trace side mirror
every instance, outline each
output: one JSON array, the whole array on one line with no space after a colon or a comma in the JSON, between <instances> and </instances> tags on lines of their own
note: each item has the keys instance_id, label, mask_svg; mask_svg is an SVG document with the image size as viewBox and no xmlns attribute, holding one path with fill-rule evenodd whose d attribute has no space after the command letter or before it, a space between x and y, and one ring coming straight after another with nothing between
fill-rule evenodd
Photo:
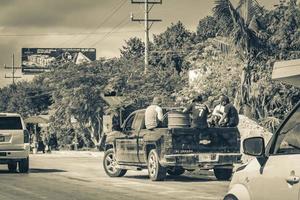
<instances>
[{"instance_id":1,"label":"side mirror","mask_svg":"<svg viewBox=\"0 0 300 200\"><path fill-rule=\"evenodd\" d=\"M250 137L252 138L247 138L243 141L243 145L244 153L247 155L259 157L264 155L265 153L265 147L264 138L260 137Z\"/></svg>"}]
</instances>

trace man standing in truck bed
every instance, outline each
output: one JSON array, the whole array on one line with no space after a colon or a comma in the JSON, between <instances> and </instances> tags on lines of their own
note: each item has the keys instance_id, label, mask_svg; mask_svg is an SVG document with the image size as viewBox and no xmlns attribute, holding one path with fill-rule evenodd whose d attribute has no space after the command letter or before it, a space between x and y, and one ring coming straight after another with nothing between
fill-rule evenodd
<instances>
[{"instance_id":1,"label":"man standing in truck bed","mask_svg":"<svg viewBox=\"0 0 300 200\"><path fill-rule=\"evenodd\" d=\"M221 99L221 103L224 107L224 113L219 122L219 125L225 127L235 127L237 126L239 122L239 118L238 113L236 109L230 102L228 97L226 96L222 96Z\"/></svg>"},{"instance_id":2,"label":"man standing in truck bed","mask_svg":"<svg viewBox=\"0 0 300 200\"><path fill-rule=\"evenodd\" d=\"M160 97L154 97L152 104L153 105L148 106L145 112L145 125L147 129L151 130L159 126L159 125L163 119L163 112L161 106L162 101Z\"/></svg>"},{"instance_id":3,"label":"man standing in truck bed","mask_svg":"<svg viewBox=\"0 0 300 200\"><path fill-rule=\"evenodd\" d=\"M201 128L199 129L207 128L208 126L207 119L209 111L208 107L204 104L202 102L203 100L202 95L198 95L198 96L194 98L193 102L186 108L182 111L185 113L189 113L190 111L192 116L192 120L191 127L194 128Z\"/></svg>"}]
</instances>

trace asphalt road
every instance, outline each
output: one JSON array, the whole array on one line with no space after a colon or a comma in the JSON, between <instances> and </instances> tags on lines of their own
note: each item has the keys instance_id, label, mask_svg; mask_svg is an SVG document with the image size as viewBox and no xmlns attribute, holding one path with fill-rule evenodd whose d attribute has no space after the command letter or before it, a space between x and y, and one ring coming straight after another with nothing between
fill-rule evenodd
<instances>
[{"instance_id":1,"label":"asphalt road","mask_svg":"<svg viewBox=\"0 0 300 200\"><path fill-rule=\"evenodd\" d=\"M30 160L31 169L29 174L8 173L6 165L0 165L0 200L38 200L42 199L51 200L129 200L166 200L170 199L175 200L191 199L210 200L217 200L222 199L228 188L229 182L216 180L211 173L203 175L185 174L179 177L169 177L163 182L153 182L148 179L147 175L147 171L128 171L124 177L120 178L111 178L106 175L102 167L102 153L80 152L59 152L59 153L31 155Z\"/></svg>"}]
</instances>

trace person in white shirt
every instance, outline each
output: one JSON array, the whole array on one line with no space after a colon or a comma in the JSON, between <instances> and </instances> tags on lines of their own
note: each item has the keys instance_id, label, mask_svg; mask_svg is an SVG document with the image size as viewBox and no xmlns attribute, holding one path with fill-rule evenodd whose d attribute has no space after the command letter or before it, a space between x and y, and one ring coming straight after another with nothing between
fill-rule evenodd
<instances>
[{"instance_id":1,"label":"person in white shirt","mask_svg":"<svg viewBox=\"0 0 300 200\"><path fill-rule=\"evenodd\" d=\"M151 130L159 126L163 119L163 111L161 107L161 105L162 101L160 97L154 97L152 104L146 108L145 117L145 125L147 129Z\"/></svg>"},{"instance_id":2,"label":"person in white shirt","mask_svg":"<svg viewBox=\"0 0 300 200\"><path fill-rule=\"evenodd\" d=\"M212 115L212 116L216 116L220 118L223 116L224 112L224 106L220 104L218 104L214 109Z\"/></svg>"},{"instance_id":3,"label":"person in white shirt","mask_svg":"<svg viewBox=\"0 0 300 200\"><path fill-rule=\"evenodd\" d=\"M214 109L209 120L208 121L210 125L210 127L214 127L219 126L219 121L222 117L224 113L224 107L221 103L221 101Z\"/></svg>"}]
</instances>

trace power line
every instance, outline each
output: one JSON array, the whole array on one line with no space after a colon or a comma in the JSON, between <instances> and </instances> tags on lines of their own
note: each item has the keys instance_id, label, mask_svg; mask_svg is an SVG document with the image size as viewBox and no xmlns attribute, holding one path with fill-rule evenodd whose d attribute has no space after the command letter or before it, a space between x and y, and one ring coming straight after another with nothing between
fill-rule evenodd
<instances>
[{"instance_id":1,"label":"power line","mask_svg":"<svg viewBox=\"0 0 300 200\"><path fill-rule=\"evenodd\" d=\"M0 34L0 37L40 37L47 36L45 37L52 36L69 36L86 35L99 35L104 34L111 33L111 31L106 31L104 32L85 33L52 33L39 33L21 34ZM139 30L130 30L128 31L116 31L113 33L118 33L135 32L142 32Z\"/></svg>"},{"instance_id":2,"label":"power line","mask_svg":"<svg viewBox=\"0 0 300 200\"><path fill-rule=\"evenodd\" d=\"M115 32L126 25L130 22L128 21L126 24L123 24L125 21L128 20L127 15L123 20L114 27L113 27L111 31L106 34L101 38L92 44L91 46L94 46L103 41L113 33ZM121 27L122 24L124 25Z\"/></svg>"},{"instance_id":3,"label":"power line","mask_svg":"<svg viewBox=\"0 0 300 200\"><path fill-rule=\"evenodd\" d=\"M15 75L15 70L18 69L20 69L15 67L15 63L14 54L12 54L12 67L4 67L7 69L12 69L12 73L11 76L7 76L5 73L5 78L11 78L12 80L12 84L15 85L15 79L22 78Z\"/></svg>"},{"instance_id":4,"label":"power line","mask_svg":"<svg viewBox=\"0 0 300 200\"><path fill-rule=\"evenodd\" d=\"M113 15L123 7L123 4L124 6L127 0L123 0L119 6L115 7L115 9L106 17L104 19L95 29L94 31L97 31L100 27L104 25ZM81 40L77 43L79 45L85 40L89 37L87 36ZM91 32L92 34L93 32L93 31Z\"/></svg>"}]
</instances>

